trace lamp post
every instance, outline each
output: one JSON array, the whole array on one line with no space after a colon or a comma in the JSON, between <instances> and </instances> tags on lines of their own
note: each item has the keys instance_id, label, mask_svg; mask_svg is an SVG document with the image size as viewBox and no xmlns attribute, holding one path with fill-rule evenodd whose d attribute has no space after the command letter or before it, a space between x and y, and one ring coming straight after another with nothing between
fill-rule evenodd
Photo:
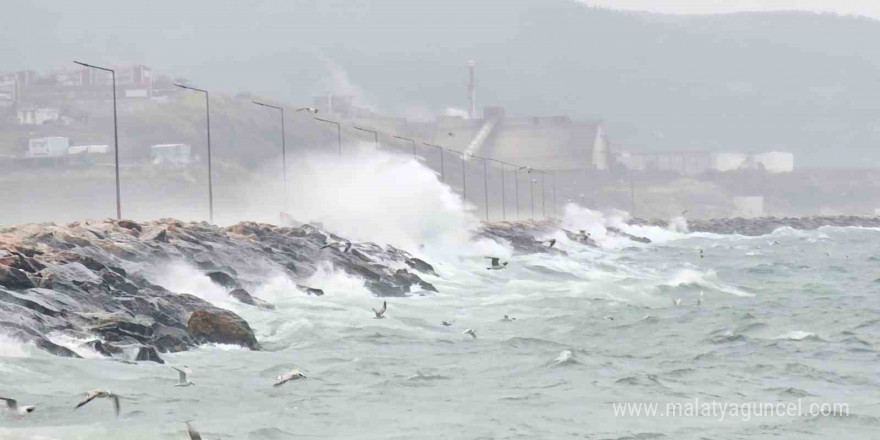
<instances>
[{"instance_id":1,"label":"lamp post","mask_svg":"<svg viewBox=\"0 0 880 440\"><path fill-rule=\"evenodd\" d=\"M545 181L546 172L542 171L541 174L541 185L542 195L541 199L542 207L542 218L546 219L546 194L544 181Z\"/></svg>"},{"instance_id":2,"label":"lamp post","mask_svg":"<svg viewBox=\"0 0 880 440\"><path fill-rule=\"evenodd\" d=\"M554 218L558 219L558 215L557 210L558 206L557 199L556 185L557 179L556 177L558 172L554 171L552 177L553 175L553 208Z\"/></svg>"},{"instance_id":3,"label":"lamp post","mask_svg":"<svg viewBox=\"0 0 880 440\"><path fill-rule=\"evenodd\" d=\"M486 221L489 222L489 208L488 189L487 166L487 159L484 157L477 157L483 160L484 166L484 193L485 213Z\"/></svg>"},{"instance_id":4,"label":"lamp post","mask_svg":"<svg viewBox=\"0 0 880 440\"><path fill-rule=\"evenodd\" d=\"M466 165L465 154L467 153L462 152L461 154L462 172L462 183L463 191L462 195L463 205L466 201Z\"/></svg>"},{"instance_id":5,"label":"lamp post","mask_svg":"<svg viewBox=\"0 0 880 440\"><path fill-rule=\"evenodd\" d=\"M274 109L280 111L281 123L282 156L283 195L284 197L283 205L285 213L287 211L288 195L287 190L286 167L286 142L285 127L284 108L256 101L252 101L254 104L265 107Z\"/></svg>"},{"instance_id":6,"label":"lamp post","mask_svg":"<svg viewBox=\"0 0 880 440\"><path fill-rule=\"evenodd\" d=\"M537 181L536 179L530 179L530 185L531 207L531 219L533 220L535 219L534 206L534 183L538 182Z\"/></svg>"},{"instance_id":7,"label":"lamp post","mask_svg":"<svg viewBox=\"0 0 880 440\"><path fill-rule=\"evenodd\" d=\"M181 84L175 83L174 86L193 91L204 93L206 101L206 112L207 134L208 168L209 210L209 222L213 224L213 198L212 175L212 160L210 128L210 115L209 92L206 90L196 88Z\"/></svg>"},{"instance_id":8,"label":"lamp post","mask_svg":"<svg viewBox=\"0 0 880 440\"><path fill-rule=\"evenodd\" d=\"M355 126L354 128L361 131L373 133L376 147L378 150L380 147L378 139L378 131L359 127Z\"/></svg>"},{"instance_id":9,"label":"lamp post","mask_svg":"<svg viewBox=\"0 0 880 440\"><path fill-rule=\"evenodd\" d=\"M338 151L339 156L340 160L342 156L341 131L341 126L339 122L316 117L313 119L320 121L333 124L336 124L337 128L338 142Z\"/></svg>"},{"instance_id":10,"label":"lamp post","mask_svg":"<svg viewBox=\"0 0 880 440\"><path fill-rule=\"evenodd\" d=\"M439 150L440 154L441 176L441 182L445 184L444 154L445 155L443 147L436 145L423 142L424 145L436 148Z\"/></svg>"},{"instance_id":11,"label":"lamp post","mask_svg":"<svg viewBox=\"0 0 880 440\"><path fill-rule=\"evenodd\" d=\"M506 197L505 176L505 170L506 162L500 161L493 159L489 159L501 165L501 175L502 197L502 220L506 221Z\"/></svg>"},{"instance_id":12,"label":"lamp post","mask_svg":"<svg viewBox=\"0 0 880 440\"><path fill-rule=\"evenodd\" d=\"M121 220L121 203L120 184L119 161L118 138L117 110L116 87L116 81L115 70L97 66L77 61L73 62L87 68L91 68L111 73L112 77L114 126L114 145L115 167L115 180L116 202L116 208L117 220Z\"/></svg>"},{"instance_id":13,"label":"lamp post","mask_svg":"<svg viewBox=\"0 0 880 440\"><path fill-rule=\"evenodd\" d=\"M516 198L515 196L516 202L516 216L517 220L520 220L520 205L519 201L518 184L518 175L519 167L515 167L515 190Z\"/></svg>"},{"instance_id":14,"label":"lamp post","mask_svg":"<svg viewBox=\"0 0 880 440\"><path fill-rule=\"evenodd\" d=\"M413 158L417 157L416 156L416 141L412 139L394 135L393 137L399 139L408 141L412 143L412 150Z\"/></svg>"}]
</instances>

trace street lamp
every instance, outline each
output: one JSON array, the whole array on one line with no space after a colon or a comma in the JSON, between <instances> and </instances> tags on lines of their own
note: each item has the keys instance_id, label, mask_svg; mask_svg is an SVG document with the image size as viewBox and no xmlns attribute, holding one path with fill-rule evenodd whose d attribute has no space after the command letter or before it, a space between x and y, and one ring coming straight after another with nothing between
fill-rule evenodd
<instances>
[{"instance_id":1,"label":"street lamp","mask_svg":"<svg viewBox=\"0 0 880 440\"><path fill-rule=\"evenodd\" d=\"M533 220L535 219L534 206L534 185L537 181L537 179L530 179L530 185L531 207L531 219Z\"/></svg>"},{"instance_id":2,"label":"street lamp","mask_svg":"<svg viewBox=\"0 0 880 440\"><path fill-rule=\"evenodd\" d=\"M375 141L376 148L378 149L380 148L378 138L378 131L354 126L355 129L362 131L373 133Z\"/></svg>"},{"instance_id":3,"label":"street lamp","mask_svg":"<svg viewBox=\"0 0 880 440\"><path fill-rule=\"evenodd\" d=\"M461 151L462 177L462 190L463 188L462 196L463 204L466 203L466 162L465 157L466 153L462 152Z\"/></svg>"},{"instance_id":4,"label":"street lamp","mask_svg":"<svg viewBox=\"0 0 880 440\"><path fill-rule=\"evenodd\" d=\"M342 155L341 132L341 126L339 122L337 121L329 120L316 117L313 119L323 122L334 124L336 124L337 128L338 140L338 151L339 157L341 160Z\"/></svg>"},{"instance_id":5,"label":"street lamp","mask_svg":"<svg viewBox=\"0 0 880 440\"><path fill-rule=\"evenodd\" d=\"M543 170L541 173L541 185L542 193L541 197L542 209L542 218L546 219L546 194L544 182L546 173Z\"/></svg>"},{"instance_id":6,"label":"street lamp","mask_svg":"<svg viewBox=\"0 0 880 440\"><path fill-rule=\"evenodd\" d=\"M557 220L558 219L558 215L557 210L558 206L557 199L556 184L557 180L556 175L557 177L557 173L555 170L552 175L553 177L553 203L554 205L553 210L554 216Z\"/></svg>"},{"instance_id":7,"label":"street lamp","mask_svg":"<svg viewBox=\"0 0 880 440\"><path fill-rule=\"evenodd\" d=\"M436 148L439 150L440 154L441 176L441 183L445 183L444 155L445 155L443 147L436 145L423 142L424 145Z\"/></svg>"},{"instance_id":8,"label":"street lamp","mask_svg":"<svg viewBox=\"0 0 880 440\"><path fill-rule=\"evenodd\" d=\"M208 91L176 83L174 85L180 88L200 92L205 94L206 104L207 139L208 163L208 175L209 197L209 222L213 224L213 199L212 176L212 161L210 129L210 116L209 93Z\"/></svg>"},{"instance_id":9,"label":"street lamp","mask_svg":"<svg viewBox=\"0 0 880 440\"><path fill-rule=\"evenodd\" d=\"M265 107L275 109L280 111L281 120L282 158L283 191L284 199L283 204L285 213L287 210L288 197L287 190L286 167L286 145L284 109L283 107L268 104L256 101L252 101L254 104Z\"/></svg>"},{"instance_id":10,"label":"street lamp","mask_svg":"<svg viewBox=\"0 0 880 440\"><path fill-rule=\"evenodd\" d=\"M120 184L119 161L118 138L117 112L116 85L116 81L115 70L97 66L77 61L73 62L87 68L91 68L112 73L113 104L114 120L114 144L115 166L115 178L116 200L116 206L117 220L121 220L121 203Z\"/></svg>"},{"instance_id":11,"label":"street lamp","mask_svg":"<svg viewBox=\"0 0 880 440\"><path fill-rule=\"evenodd\" d=\"M489 159L501 165L501 175L502 197L502 220L506 221L506 198L505 177L505 168L506 164L505 162L493 159Z\"/></svg>"},{"instance_id":12,"label":"street lamp","mask_svg":"<svg viewBox=\"0 0 880 440\"><path fill-rule=\"evenodd\" d=\"M480 158L483 160L484 166L484 197L485 209L486 221L489 222L489 205L488 192L487 163L487 159L483 157Z\"/></svg>"},{"instance_id":13,"label":"street lamp","mask_svg":"<svg viewBox=\"0 0 880 440\"><path fill-rule=\"evenodd\" d=\"M416 155L416 141L412 139L394 135L393 137L399 139L408 141L412 143L412 150L413 156L415 159Z\"/></svg>"}]
</instances>

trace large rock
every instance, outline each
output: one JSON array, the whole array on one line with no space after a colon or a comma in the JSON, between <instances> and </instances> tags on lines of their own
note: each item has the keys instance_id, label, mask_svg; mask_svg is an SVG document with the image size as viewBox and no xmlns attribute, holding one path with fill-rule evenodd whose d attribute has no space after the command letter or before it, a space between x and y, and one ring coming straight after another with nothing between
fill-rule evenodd
<instances>
[{"instance_id":1,"label":"large rock","mask_svg":"<svg viewBox=\"0 0 880 440\"><path fill-rule=\"evenodd\" d=\"M5 266L0 266L0 286L4 287L11 290L19 290L32 288L36 287L30 279L24 271L13 267Z\"/></svg>"},{"instance_id":2,"label":"large rock","mask_svg":"<svg viewBox=\"0 0 880 440\"><path fill-rule=\"evenodd\" d=\"M159 363L164 364L165 362L158 354L155 347L149 346L140 346L135 359L137 361L150 361Z\"/></svg>"},{"instance_id":3,"label":"large rock","mask_svg":"<svg viewBox=\"0 0 880 440\"><path fill-rule=\"evenodd\" d=\"M275 306L259 298L255 298L249 294L246 290L238 288L231 291L229 295L233 297L239 301L245 304L252 305L263 309L270 310L274 310Z\"/></svg>"},{"instance_id":4,"label":"large rock","mask_svg":"<svg viewBox=\"0 0 880 440\"><path fill-rule=\"evenodd\" d=\"M225 272L221 271L213 271L206 274L211 280L213 282L219 285L229 289L233 289L240 288L238 281L233 277Z\"/></svg>"},{"instance_id":5,"label":"large rock","mask_svg":"<svg viewBox=\"0 0 880 440\"><path fill-rule=\"evenodd\" d=\"M235 344L255 350L259 350L259 345L253 332L248 323L236 314L227 310L216 308L197 309L190 317L187 326L187 332L196 339L201 341L226 344Z\"/></svg>"},{"instance_id":6,"label":"large rock","mask_svg":"<svg viewBox=\"0 0 880 440\"><path fill-rule=\"evenodd\" d=\"M437 276L432 265L420 259L412 257L413 258L407 258L405 261L406 264L413 269L426 274Z\"/></svg>"}]
</instances>

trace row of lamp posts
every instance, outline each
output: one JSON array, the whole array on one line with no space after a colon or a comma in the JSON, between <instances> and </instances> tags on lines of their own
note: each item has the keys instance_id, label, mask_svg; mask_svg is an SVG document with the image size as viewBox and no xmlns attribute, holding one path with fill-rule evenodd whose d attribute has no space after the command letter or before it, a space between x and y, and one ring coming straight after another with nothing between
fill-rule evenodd
<instances>
[{"instance_id":1,"label":"row of lamp posts","mask_svg":"<svg viewBox=\"0 0 880 440\"><path fill-rule=\"evenodd\" d=\"M453 150L434 144L423 142L423 145L439 149L440 154L441 182L446 183L444 157L446 150L460 155L462 162L462 201L466 201L467 186L466 175L466 157L473 157L483 160L484 177L485 215L487 222L489 218L488 182L488 160L501 164L502 204L502 219L506 220L504 171L506 166L513 166L516 174L515 183L517 219L521 210L519 206L518 172L525 169L530 174L534 169L527 167L522 167L495 159L487 158ZM116 207L117 219L121 219L121 198L120 189L116 81L115 70L77 61L75 63L88 68L109 72L112 77L114 121L114 140ZM211 224L214 216L213 199L212 163L210 128L210 100L208 91L175 82L175 86L188 90L205 94L207 133L209 217ZM281 116L282 170L284 205L284 210L287 211L287 199L286 152L284 108L253 100L254 104L279 111ZM342 157L341 124L337 121L315 117L314 120L337 125L338 156ZM533 187L537 180L530 178L531 218L535 218L534 205L534 192ZM542 208L543 216L546 217L544 178L546 172L541 171ZM355 129L373 134L376 148L380 148L378 131L355 126ZM395 135L394 138L412 142L412 152L414 159L417 155L416 140ZM556 214L556 176L553 172L553 183L554 217ZM316 108L299 108L296 112L305 111L317 113Z\"/></svg>"}]
</instances>

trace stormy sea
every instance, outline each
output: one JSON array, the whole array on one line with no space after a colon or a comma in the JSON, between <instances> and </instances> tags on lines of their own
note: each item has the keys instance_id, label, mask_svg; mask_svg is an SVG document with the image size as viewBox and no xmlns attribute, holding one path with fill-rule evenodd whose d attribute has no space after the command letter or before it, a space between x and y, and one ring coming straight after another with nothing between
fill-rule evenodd
<instances>
[{"instance_id":1,"label":"stormy sea","mask_svg":"<svg viewBox=\"0 0 880 440\"><path fill-rule=\"evenodd\" d=\"M592 210L568 203L556 220L480 223L457 196L427 175L399 203L412 205L405 215L370 213L355 219L332 217L308 219L297 213L276 223L236 222L223 227L169 219L144 222L101 220L0 227L0 395L37 408L32 413L0 412L0 439L187 439L187 421L205 439L554 439L573 438L612 439L875 438L880 421L880 313L880 228L857 226L820 226L806 231L784 226L759 234L694 232L683 217L659 226L631 220L625 212ZM665 414L667 404L777 404L830 409L816 413L693 414ZM118 416L109 398L98 398L75 409L90 390L108 390L120 399ZM620 404L660 404L657 415L622 413ZM273 387L277 377L295 369L306 377ZM198 313L221 320L207 330L193 323ZM179 386L174 367L187 371L193 386ZM487 256L497 257L501 268L494 271Z\"/></svg>"}]
</instances>

